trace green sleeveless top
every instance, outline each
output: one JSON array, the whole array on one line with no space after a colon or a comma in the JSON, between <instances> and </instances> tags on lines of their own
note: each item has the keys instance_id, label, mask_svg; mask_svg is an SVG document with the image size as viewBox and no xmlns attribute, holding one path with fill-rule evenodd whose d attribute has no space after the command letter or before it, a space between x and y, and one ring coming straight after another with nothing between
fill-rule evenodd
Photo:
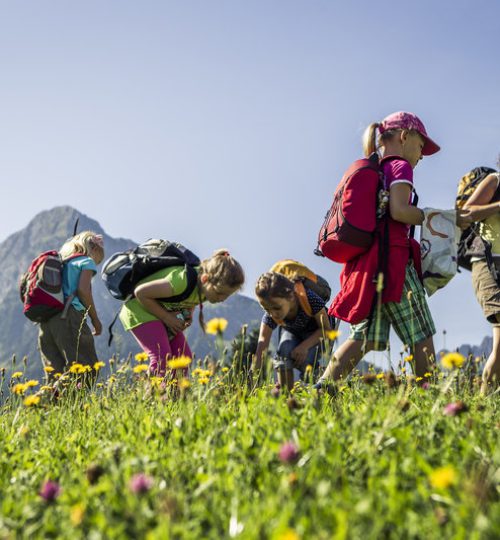
<instances>
[{"instance_id":1,"label":"green sleeveless top","mask_svg":"<svg viewBox=\"0 0 500 540\"><path fill-rule=\"evenodd\" d=\"M158 320L155 316L148 312L136 298L132 298L123 305L120 312L119 317L125 330L127 331L147 322ZM146 283L154 280L163 279L172 287L174 296L186 291L187 285L186 266L176 266L163 269L140 281L139 284ZM197 306L200 302L200 292L196 286L190 296L181 302L176 303L160 302L163 307L170 311L176 311L184 308L189 309ZM199 272L199 267L195 267L196 271ZM201 301L206 300L201 295Z\"/></svg>"}]
</instances>

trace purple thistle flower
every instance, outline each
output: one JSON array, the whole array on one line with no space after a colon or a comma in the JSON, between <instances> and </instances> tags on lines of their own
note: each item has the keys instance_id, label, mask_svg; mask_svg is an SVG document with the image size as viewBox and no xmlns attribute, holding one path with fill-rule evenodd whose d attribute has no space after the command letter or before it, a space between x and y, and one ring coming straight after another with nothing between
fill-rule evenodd
<instances>
[{"instance_id":1,"label":"purple thistle flower","mask_svg":"<svg viewBox=\"0 0 500 540\"><path fill-rule=\"evenodd\" d=\"M61 494L61 489L60 485L56 482L49 480L42 485L39 495L47 502L52 502Z\"/></svg>"},{"instance_id":2,"label":"purple thistle flower","mask_svg":"<svg viewBox=\"0 0 500 540\"><path fill-rule=\"evenodd\" d=\"M129 483L129 487L132 492L136 494L142 494L148 492L152 487L154 482L152 478L147 475L143 473L138 473L133 475Z\"/></svg>"},{"instance_id":3,"label":"purple thistle flower","mask_svg":"<svg viewBox=\"0 0 500 540\"><path fill-rule=\"evenodd\" d=\"M286 463L294 463L299 460L300 455L299 448L291 441L283 443L279 451L278 456L281 462Z\"/></svg>"},{"instance_id":4,"label":"purple thistle flower","mask_svg":"<svg viewBox=\"0 0 500 540\"><path fill-rule=\"evenodd\" d=\"M423 383L422 383L421 387L423 390L427 390L431 387L430 386L429 382L425 382Z\"/></svg>"},{"instance_id":5,"label":"purple thistle flower","mask_svg":"<svg viewBox=\"0 0 500 540\"><path fill-rule=\"evenodd\" d=\"M458 402L453 402L446 405L443 410L443 414L447 415L448 416L456 416L466 411L467 411L468 407L467 408L466 404L461 401L456 401Z\"/></svg>"}]
</instances>

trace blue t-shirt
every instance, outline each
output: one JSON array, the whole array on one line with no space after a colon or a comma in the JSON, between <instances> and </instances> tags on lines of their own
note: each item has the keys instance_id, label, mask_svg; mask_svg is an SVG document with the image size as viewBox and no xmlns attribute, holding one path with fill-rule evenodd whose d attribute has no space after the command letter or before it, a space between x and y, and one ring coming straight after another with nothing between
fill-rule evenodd
<instances>
[{"instance_id":1,"label":"blue t-shirt","mask_svg":"<svg viewBox=\"0 0 500 540\"><path fill-rule=\"evenodd\" d=\"M306 288L306 292L313 316L311 317L307 315L299 304L297 316L292 320L284 319L284 328L295 335L299 335L310 333L318 329L318 326L314 316L315 315L325 308L326 302L314 292L311 290ZM264 313L262 320L262 323L274 330L278 325L268 313Z\"/></svg>"},{"instance_id":2,"label":"blue t-shirt","mask_svg":"<svg viewBox=\"0 0 500 540\"><path fill-rule=\"evenodd\" d=\"M74 258L64 263L62 275L62 286L65 299L74 293L75 296L70 304L80 311L84 311L86 308L81 302L77 295L78 287L82 270L91 270L95 273L97 273L97 267L93 259L87 256L84 255Z\"/></svg>"}]
</instances>

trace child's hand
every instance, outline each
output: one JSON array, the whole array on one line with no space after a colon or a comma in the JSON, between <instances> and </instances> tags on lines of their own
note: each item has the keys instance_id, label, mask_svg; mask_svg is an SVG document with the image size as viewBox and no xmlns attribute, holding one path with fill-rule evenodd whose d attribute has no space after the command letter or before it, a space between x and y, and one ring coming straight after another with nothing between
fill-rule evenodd
<instances>
[{"instance_id":1,"label":"child's hand","mask_svg":"<svg viewBox=\"0 0 500 540\"><path fill-rule=\"evenodd\" d=\"M96 320L92 320L92 324L94 328L93 332L91 333L95 336L97 336L101 334L102 332L102 324L99 319L94 319Z\"/></svg>"},{"instance_id":2,"label":"child's hand","mask_svg":"<svg viewBox=\"0 0 500 540\"><path fill-rule=\"evenodd\" d=\"M166 326L170 328L173 332L177 333L181 332L185 329L186 325L184 320L177 317L180 313L178 310L174 312L169 312L164 316L163 321Z\"/></svg>"},{"instance_id":3,"label":"child's hand","mask_svg":"<svg viewBox=\"0 0 500 540\"><path fill-rule=\"evenodd\" d=\"M291 356L293 360L297 363L298 366L300 366L306 361L309 349L302 344L300 344L291 352Z\"/></svg>"},{"instance_id":4,"label":"child's hand","mask_svg":"<svg viewBox=\"0 0 500 540\"><path fill-rule=\"evenodd\" d=\"M470 226L474 222L473 218L473 214L470 209L464 208L466 209L457 209L456 216L456 222L457 226L463 230Z\"/></svg>"}]
</instances>

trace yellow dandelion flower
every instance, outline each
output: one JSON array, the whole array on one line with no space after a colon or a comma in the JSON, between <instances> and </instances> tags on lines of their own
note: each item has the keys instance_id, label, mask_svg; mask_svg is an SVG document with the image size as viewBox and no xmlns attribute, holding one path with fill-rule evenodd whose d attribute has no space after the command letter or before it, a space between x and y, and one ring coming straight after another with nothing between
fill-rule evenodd
<instances>
[{"instance_id":1,"label":"yellow dandelion flower","mask_svg":"<svg viewBox=\"0 0 500 540\"><path fill-rule=\"evenodd\" d=\"M138 362L144 362L148 361L148 354L145 352L140 352L142 353L137 353L135 356L135 360Z\"/></svg>"},{"instance_id":2,"label":"yellow dandelion flower","mask_svg":"<svg viewBox=\"0 0 500 540\"><path fill-rule=\"evenodd\" d=\"M210 380L208 377L201 377L198 379L198 383L203 385L204 384L208 384Z\"/></svg>"},{"instance_id":3,"label":"yellow dandelion flower","mask_svg":"<svg viewBox=\"0 0 500 540\"><path fill-rule=\"evenodd\" d=\"M93 366L94 370L98 371L100 369L105 366L105 363L101 361L99 361L93 364L95 365Z\"/></svg>"},{"instance_id":4,"label":"yellow dandelion flower","mask_svg":"<svg viewBox=\"0 0 500 540\"><path fill-rule=\"evenodd\" d=\"M63 375L60 373L55 373L54 376L57 380L58 379Z\"/></svg>"},{"instance_id":5,"label":"yellow dandelion flower","mask_svg":"<svg viewBox=\"0 0 500 540\"><path fill-rule=\"evenodd\" d=\"M30 380L26 382L27 387L34 387L39 385L39 381L35 380Z\"/></svg>"},{"instance_id":6,"label":"yellow dandelion flower","mask_svg":"<svg viewBox=\"0 0 500 540\"><path fill-rule=\"evenodd\" d=\"M167 362L168 367L173 370L178 369L184 369L188 367L191 363L192 359L187 356L181 356L176 358L175 358Z\"/></svg>"},{"instance_id":7,"label":"yellow dandelion flower","mask_svg":"<svg viewBox=\"0 0 500 540\"><path fill-rule=\"evenodd\" d=\"M40 401L40 397L38 396L33 395L26 397L24 401L24 405L28 407L31 406L37 405Z\"/></svg>"},{"instance_id":8,"label":"yellow dandelion flower","mask_svg":"<svg viewBox=\"0 0 500 540\"><path fill-rule=\"evenodd\" d=\"M206 334L216 335L224 332L228 324L227 320L223 318L214 318L206 323Z\"/></svg>"},{"instance_id":9,"label":"yellow dandelion flower","mask_svg":"<svg viewBox=\"0 0 500 540\"><path fill-rule=\"evenodd\" d=\"M410 363L412 362L414 358L412 354L410 354L406 356L404 360L406 361L404 362Z\"/></svg>"},{"instance_id":10,"label":"yellow dandelion flower","mask_svg":"<svg viewBox=\"0 0 500 540\"><path fill-rule=\"evenodd\" d=\"M73 363L75 364L72 364L69 370L72 373L77 373L77 374L82 372L81 370L83 369L83 365L78 363Z\"/></svg>"},{"instance_id":11,"label":"yellow dandelion flower","mask_svg":"<svg viewBox=\"0 0 500 540\"><path fill-rule=\"evenodd\" d=\"M434 470L429 476L429 480L432 487L436 489L445 489L456 482L457 475L455 469L451 466L446 466Z\"/></svg>"},{"instance_id":12,"label":"yellow dandelion flower","mask_svg":"<svg viewBox=\"0 0 500 540\"><path fill-rule=\"evenodd\" d=\"M331 341L333 341L341 334L340 331L336 330L331 330L326 332L326 337Z\"/></svg>"},{"instance_id":13,"label":"yellow dandelion flower","mask_svg":"<svg viewBox=\"0 0 500 540\"><path fill-rule=\"evenodd\" d=\"M424 377L427 378L431 377L432 375L433 374L429 372L425 372L427 373L424 373Z\"/></svg>"},{"instance_id":14,"label":"yellow dandelion flower","mask_svg":"<svg viewBox=\"0 0 500 540\"><path fill-rule=\"evenodd\" d=\"M17 371L19 372L14 372L11 377L13 379L19 378L23 376L23 372Z\"/></svg>"},{"instance_id":15,"label":"yellow dandelion flower","mask_svg":"<svg viewBox=\"0 0 500 540\"><path fill-rule=\"evenodd\" d=\"M139 373L143 372L148 371L149 368L148 365L144 364L139 364L133 368L133 372L138 374Z\"/></svg>"},{"instance_id":16,"label":"yellow dandelion flower","mask_svg":"<svg viewBox=\"0 0 500 540\"><path fill-rule=\"evenodd\" d=\"M50 366L46 366L43 368L44 372L49 373L53 372L54 370L54 368Z\"/></svg>"},{"instance_id":17,"label":"yellow dandelion flower","mask_svg":"<svg viewBox=\"0 0 500 540\"><path fill-rule=\"evenodd\" d=\"M15 384L12 388L12 392L18 395L23 395L27 389L28 388L26 384L18 383L19 384Z\"/></svg>"},{"instance_id":18,"label":"yellow dandelion flower","mask_svg":"<svg viewBox=\"0 0 500 540\"><path fill-rule=\"evenodd\" d=\"M376 376L377 379L383 379L385 377L384 373L378 373Z\"/></svg>"},{"instance_id":19,"label":"yellow dandelion flower","mask_svg":"<svg viewBox=\"0 0 500 540\"><path fill-rule=\"evenodd\" d=\"M163 380L163 377L153 376L149 378L151 379L150 380L151 386L155 387L155 388L159 387Z\"/></svg>"},{"instance_id":20,"label":"yellow dandelion flower","mask_svg":"<svg viewBox=\"0 0 500 540\"><path fill-rule=\"evenodd\" d=\"M228 367L224 367L220 370L224 373L228 372L229 370L229 368ZM306 367L306 373L307 371L307 367L311 367L309 366Z\"/></svg>"},{"instance_id":21,"label":"yellow dandelion flower","mask_svg":"<svg viewBox=\"0 0 500 540\"><path fill-rule=\"evenodd\" d=\"M179 389L184 390L185 390L191 386L191 385L190 381L186 378L184 378L180 380L178 384Z\"/></svg>"},{"instance_id":22,"label":"yellow dandelion flower","mask_svg":"<svg viewBox=\"0 0 500 540\"><path fill-rule=\"evenodd\" d=\"M461 354L456 352L446 353L441 359L441 362L444 368L451 370L455 368L459 368L463 365L465 361L465 357Z\"/></svg>"},{"instance_id":23,"label":"yellow dandelion flower","mask_svg":"<svg viewBox=\"0 0 500 540\"><path fill-rule=\"evenodd\" d=\"M70 519L73 526L78 527L82 522L84 518L85 514L85 507L82 503L78 503L71 507L70 514Z\"/></svg>"},{"instance_id":24,"label":"yellow dandelion flower","mask_svg":"<svg viewBox=\"0 0 500 540\"><path fill-rule=\"evenodd\" d=\"M424 378L419 376L415 378L416 382L419 382L423 380L423 379Z\"/></svg>"},{"instance_id":25,"label":"yellow dandelion flower","mask_svg":"<svg viewBox=\"0 0 500 540\"><path fill-rule=\"evenodd\" d=\"M313 369L311 365L309 364L308 364L305 369L305 373L308 374L310 374L311 373Z\"/></svg>"},{"instance_id":26,"label":"yellow dandelion flower","mask_svg":"<svg viewBox=\"0 0 500 540\"><path fill-rule=\"evenodd\" d=\"M482 357L478 356L475 357L475 362L478 363L480 363L482 361Z\"/></svg>"},{"instance_id":27,"label":"yellow dandelion flower","mask_svg":"<svg viewBox=\"0 0 500 540\"><path fill-rule=\"evenodd\" d=\"M281 533L277 536L277 540L300 540L300 536L292 529L287 529Z\"/></svg>"},{"instance_id":28,"label":"yellow dandelion flower","mask_svg":"<svg viewBox=\"0 0 500 540\"><path fill-rule=\"evenodd\" d=\"M97 388L102 388L103 387L103 383L98 383L97 386Z\"/></svg>"},{"instance_id":29,"label":"yellow dandelion flower","mask_svg":"<svg viewBox=\"0 0 500 540\"><path fill-rule=\"evenodd\" d=\"M40 390L43 391L48 391L52 390L52 387L47 385L43 385L45 386L41 386Z\"/></svg>"}]
</instances>

